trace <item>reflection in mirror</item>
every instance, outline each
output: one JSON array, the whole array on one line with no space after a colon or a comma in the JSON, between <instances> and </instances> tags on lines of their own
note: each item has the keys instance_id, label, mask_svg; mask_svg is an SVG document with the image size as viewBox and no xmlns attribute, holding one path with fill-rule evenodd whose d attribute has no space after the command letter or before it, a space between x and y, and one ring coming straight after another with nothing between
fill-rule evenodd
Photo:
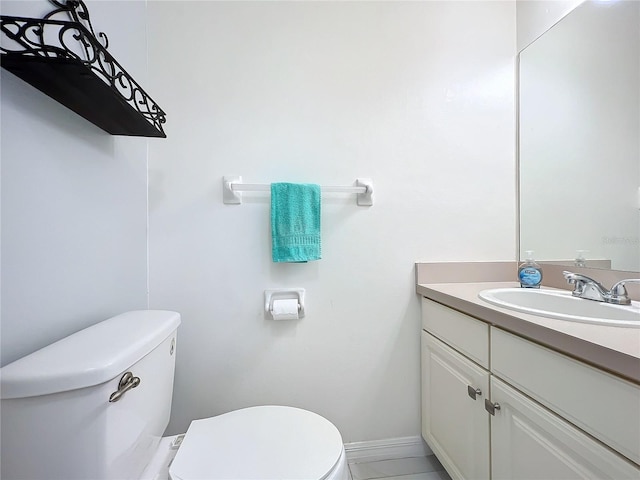
<instances>
[{"instance_id":1,"label":"reflection in mirror","mask_svg":"<svg viewBox=\"0 0 640 480\"><path fill-rule=\"evenodd\" d=\"M583 263L588 267L607 267L617 270L640 271L640 2L632 1L604 2L587 0L520 53L519 96L520 252L535 250L535 259L546 261L567 261L569 265Z\"/></svg>"}]
</instances>

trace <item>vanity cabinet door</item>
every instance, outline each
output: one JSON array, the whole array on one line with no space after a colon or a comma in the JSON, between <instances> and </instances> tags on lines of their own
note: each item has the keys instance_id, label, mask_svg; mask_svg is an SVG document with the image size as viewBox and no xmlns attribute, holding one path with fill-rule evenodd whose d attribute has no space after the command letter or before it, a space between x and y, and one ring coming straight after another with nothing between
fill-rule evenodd
<instances>
[{"instance_id":1,"label":"vanity cabinet door","mask_svg":"<svg viewBox=\"0 0 640 480\"><path fill-rule=\"evenodd\" d=\"M490 479L490 446L489 433L490 419L483 405L489 386L489 372L474 363L427 332L422 330L422 435L453 479Z\"/></svg>"},{"instance_id":2,"label":"vanity cabinet door","mask_svg":"<svg viewBox=\"0 0 640 480\"><path fill-rule=\"evenodd\" d=\"M617 454L564 420L528 398L492 375L491 380L491 404L498 404L491 419L492 480L529 480L572 479L597 480L612 479L619 480L640 478L640 469L625 458Z\"/></svg>"}]
</instances>

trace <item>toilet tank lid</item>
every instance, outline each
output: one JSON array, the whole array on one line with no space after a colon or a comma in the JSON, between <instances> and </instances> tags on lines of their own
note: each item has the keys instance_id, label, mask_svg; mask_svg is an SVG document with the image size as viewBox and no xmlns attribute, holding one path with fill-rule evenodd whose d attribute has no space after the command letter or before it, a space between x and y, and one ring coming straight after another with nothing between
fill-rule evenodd
<instances>
[{"instance_id":1,"label":"toilet tank lid","mask_svg":"<svg viewBox=\"0 0 640 480\"><path fill-rule=\"evenodd\" d=\"M23 398L60 392L97 385L109 381L125 371L159 345L177 329L181 320L180 314L171 311L149 310L125 312L73 334L7 365L0 369L0 395L2 399Z\"/></svg>"}]
</instances>

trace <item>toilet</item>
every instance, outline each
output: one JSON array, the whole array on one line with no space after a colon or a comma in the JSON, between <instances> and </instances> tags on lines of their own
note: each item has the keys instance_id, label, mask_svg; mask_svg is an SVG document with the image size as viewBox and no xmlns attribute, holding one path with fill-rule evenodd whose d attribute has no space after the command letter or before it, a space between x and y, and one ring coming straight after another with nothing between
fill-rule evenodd
<instances>
[{"instance_id":1,"label":"toilet","mask_svg":"<svg viewBox=\"0 0 640 480\"><path fill-rule=\"evenodd\" d=\"M169 420L174 378L177 329L181 320L177 312L146 310L129 312L111 318L76 333L1 368L0 372L1 478L9 480L274 480L348 480L348 472L344 447L340 433L332 423L318 414L294 407L274 405L249 407L208 418L194 420L184 435L162 437Z\"/></svg>"}]
</instances>

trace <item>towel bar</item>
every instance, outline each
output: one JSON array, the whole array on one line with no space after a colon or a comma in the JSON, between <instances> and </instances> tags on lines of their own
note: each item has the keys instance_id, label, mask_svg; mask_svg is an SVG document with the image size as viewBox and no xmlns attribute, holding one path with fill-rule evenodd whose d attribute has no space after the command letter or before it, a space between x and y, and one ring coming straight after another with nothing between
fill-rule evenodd
<instances>
[{"instance_id":1,"label":"towel bar","mask_svg":"<svg viewBox=\"0 0 640 480\"><path fill-rule=\"evenodd\" d=\"M242 197L241 192L246 191L259 191L270 192L270 184L248 184L242 183L242 176L224 176L222 180L223 184L223 204L242 204ZM321 186L321 191L331 193L344 193L357 194L357 206L373 206L373 187L372 180L368 178L357 178L354 186Z\"/></svg>"}]
</instances>

